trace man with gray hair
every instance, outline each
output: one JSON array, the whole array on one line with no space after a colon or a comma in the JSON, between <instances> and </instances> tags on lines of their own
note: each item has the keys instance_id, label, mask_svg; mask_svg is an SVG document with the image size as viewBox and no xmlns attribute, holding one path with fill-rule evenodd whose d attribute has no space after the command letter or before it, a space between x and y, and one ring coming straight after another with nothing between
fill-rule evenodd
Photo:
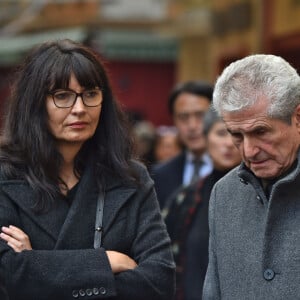
<instances>
[{"instance_id":1,"label":"man with gray hair","mask_svg":"<svg viewBox=\"0 0 300 300\"><path fill-rule=\"evenodd\" d=\"M299 151L300 135L300 78L295 69L279 56L259 54L246 57L233 63L226 68L216 82L213 98L213 105L223 119L230 134L243 159L241 165L232 171L215 185L211 195L209 214L210 235L209 264L204 286L203 299L256 299L300 299L300 155Z\"/></svg>"}]
</instances>

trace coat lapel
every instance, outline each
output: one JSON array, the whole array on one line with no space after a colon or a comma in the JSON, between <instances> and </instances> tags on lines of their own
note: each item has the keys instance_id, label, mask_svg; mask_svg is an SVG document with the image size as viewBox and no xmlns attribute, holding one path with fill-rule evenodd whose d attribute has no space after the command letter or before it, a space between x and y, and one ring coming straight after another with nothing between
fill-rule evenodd
<instances>
[{"instance_id":1,"label":"coat lapel","mask_svg":"<svg viewBox=\"0 0 300 300\"><path fill-rule=\"evenodd\" d=\"M98 191L92 169L89 165L85 171L79 183L78 189L69 210L64 223L62 227L56 244L55 249L69 249L90 248L93 244L94 228Z\"/></svg>"},{"instance_id":2,"label":"coat lapel","mask_svg":"<svg viewBox=\"0 0 300 300\"><path fill-rule=\"evenodd\" d=\"M28 185L25 181L18 180L14 181L8 181L1 183L2 190L17 205L23 213L27 215L38 227L49 235L52 239L56 240L59 232L60 232L61 222L55 222L52 220L62 220L65 218L66 208L67 204L61 201L56 203L57 210L51 209L45 213L35 213L32 208L34 207L36 196L33 191Z\"/></svg>"},{"instance_id":3,"label":"coat lapel","mask_svg":"<svg viewBox=\"0 0 300 300\"><path fill-rule=\"evenodd\" d=\"M55 248L58 249L76 249L84 247L89 248L93 247L95 227L97 200L99 193L92 167L87 167L82 177L76 194L58 238ZM137 189L131 188L126 188L122 185L120 180L115 178L110 178L106 183L104 199L103 228L103 235L104 237L118 215L119 210L120 210L129 198Z\"/></svg>"},{"instance_id":4,"label":"coat lapel","mask_svg":"<svg viewBox=\"0 0 300 300\"><path fill-rule=\"evenodd\" d=\"M56 241L55 249L76 249L84 247L90 248L93 244L94 236L98 190L92 167L87 167L80 181L78 189L75 197L69 209L66 202L60 199L57 202L55 208L48 211L47 213L39 214L34 213L31 208L33 207L35 196L31 188L23 181L8 181L2 184L2 189L33 221L38 226ZM119 210L123 207L128 199L136 192L136 187L129 188L122 185L121 179L113 178L109 178L106 183L104 203L104 209L103 224L104 230L103 235L104 237L118 215ZM59 218L60 222L57 221Z\"/></svg>"},{"instance_id":5,"label":"coat lapel","mask_svg":"<svg viewBox=\"0 0 300 300\"><path fill-rule=\"evenodd\" d=\"M130 197L136 192L136 188L129 188L122 186L115 186L110 189L106 190L104 207L103 226L103 237L108 232L113 223L117 217L120 210L125 204Z\"/></svg>"}]
</instances>

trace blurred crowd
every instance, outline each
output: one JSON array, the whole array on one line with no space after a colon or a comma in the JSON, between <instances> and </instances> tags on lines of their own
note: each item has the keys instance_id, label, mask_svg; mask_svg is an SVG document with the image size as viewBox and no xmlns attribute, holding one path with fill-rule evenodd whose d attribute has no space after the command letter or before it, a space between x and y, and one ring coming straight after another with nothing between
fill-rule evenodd
<instances>
[{"instance_id":1,"label":"blurred crowd","mask_svg":"<svg viewBox=\"0 0 300 300\"><path fill-rule=\"evenodd\" d=\"M202 299L202 290L208 262L208 243L209 239L208 216L208 205L211 191L214 184L230 170L238 165L241 160L239 152L233 143L224 123L211 106L213 91L213 86L206 82L194 80L178 84L170 93L168 101L168 108L173 120L173 126L164 125L156 127L148 121L144 120L136 121L133 126L136 148L136 154L146 165L154 181L161 210L172 244L172 250L176 265L176 300L197 300Z\"/></svg>"},{"instance_id":2,"label":"blurred crowd","mask_svg":"<svg viewBox=\"0 0 300 300\"><path fill-rule=\"evenodd\" d=\"M155 127L151 122L143 120L143 121L137 121L133 127L133 135L135 139L136 154L139 159L150 169L155 164L161 163L166 161L176 156L183 150L183 146L179 139L178 134L177 128L174 126L163 125Z\"/></svg>"}]
</instances>

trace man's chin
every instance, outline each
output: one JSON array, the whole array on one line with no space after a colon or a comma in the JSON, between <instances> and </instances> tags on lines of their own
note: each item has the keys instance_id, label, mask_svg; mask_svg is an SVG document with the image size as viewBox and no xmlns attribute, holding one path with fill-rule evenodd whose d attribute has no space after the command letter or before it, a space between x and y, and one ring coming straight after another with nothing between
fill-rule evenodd
<instances>
[{"instance_id":1,"label":"man's chin","mask_svg":"<svg viewBox=\"0 0 300 300\"><path fill-rule=\"evenodd\" d=\"M273 180L275 178L280 176L281 175L277 172L270 170L261 170L263 169L258 170L252 169L253 174L254 173L256 177L267 180Z\"/></svg>"},{"instance_id":2,"label":"man's chin","mask_svg":"<svg viewBox=\"0 0 300 300\"><path fill-rule=\"evenodd\" d=\"M205 147L201 145L202 146L196 145L190 145L186 148L188 148L188 150L197 155L202 155L205 151Z\"/></svg>"}]
</instances>

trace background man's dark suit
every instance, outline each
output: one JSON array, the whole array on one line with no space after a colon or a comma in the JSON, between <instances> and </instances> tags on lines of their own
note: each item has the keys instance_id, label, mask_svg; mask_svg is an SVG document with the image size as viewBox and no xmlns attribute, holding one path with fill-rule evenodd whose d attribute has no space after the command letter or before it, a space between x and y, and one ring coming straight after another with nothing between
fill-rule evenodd
<instances>
[{"instance_id":1,"label":"background man's dark suit","mask_svg":"<svg viewBox=\"0 0 300 300\"><path fill-rule=\"evenodd\" d=\"M183 179L183 172L185 160L185 152L182 153L176 156L176 157L165 163L154 166L151 173L152 177L154 181L158 199L161 207L162 208L167 200L171 195L175 191L182 185Z\"/></svg>"}]
</instances>

